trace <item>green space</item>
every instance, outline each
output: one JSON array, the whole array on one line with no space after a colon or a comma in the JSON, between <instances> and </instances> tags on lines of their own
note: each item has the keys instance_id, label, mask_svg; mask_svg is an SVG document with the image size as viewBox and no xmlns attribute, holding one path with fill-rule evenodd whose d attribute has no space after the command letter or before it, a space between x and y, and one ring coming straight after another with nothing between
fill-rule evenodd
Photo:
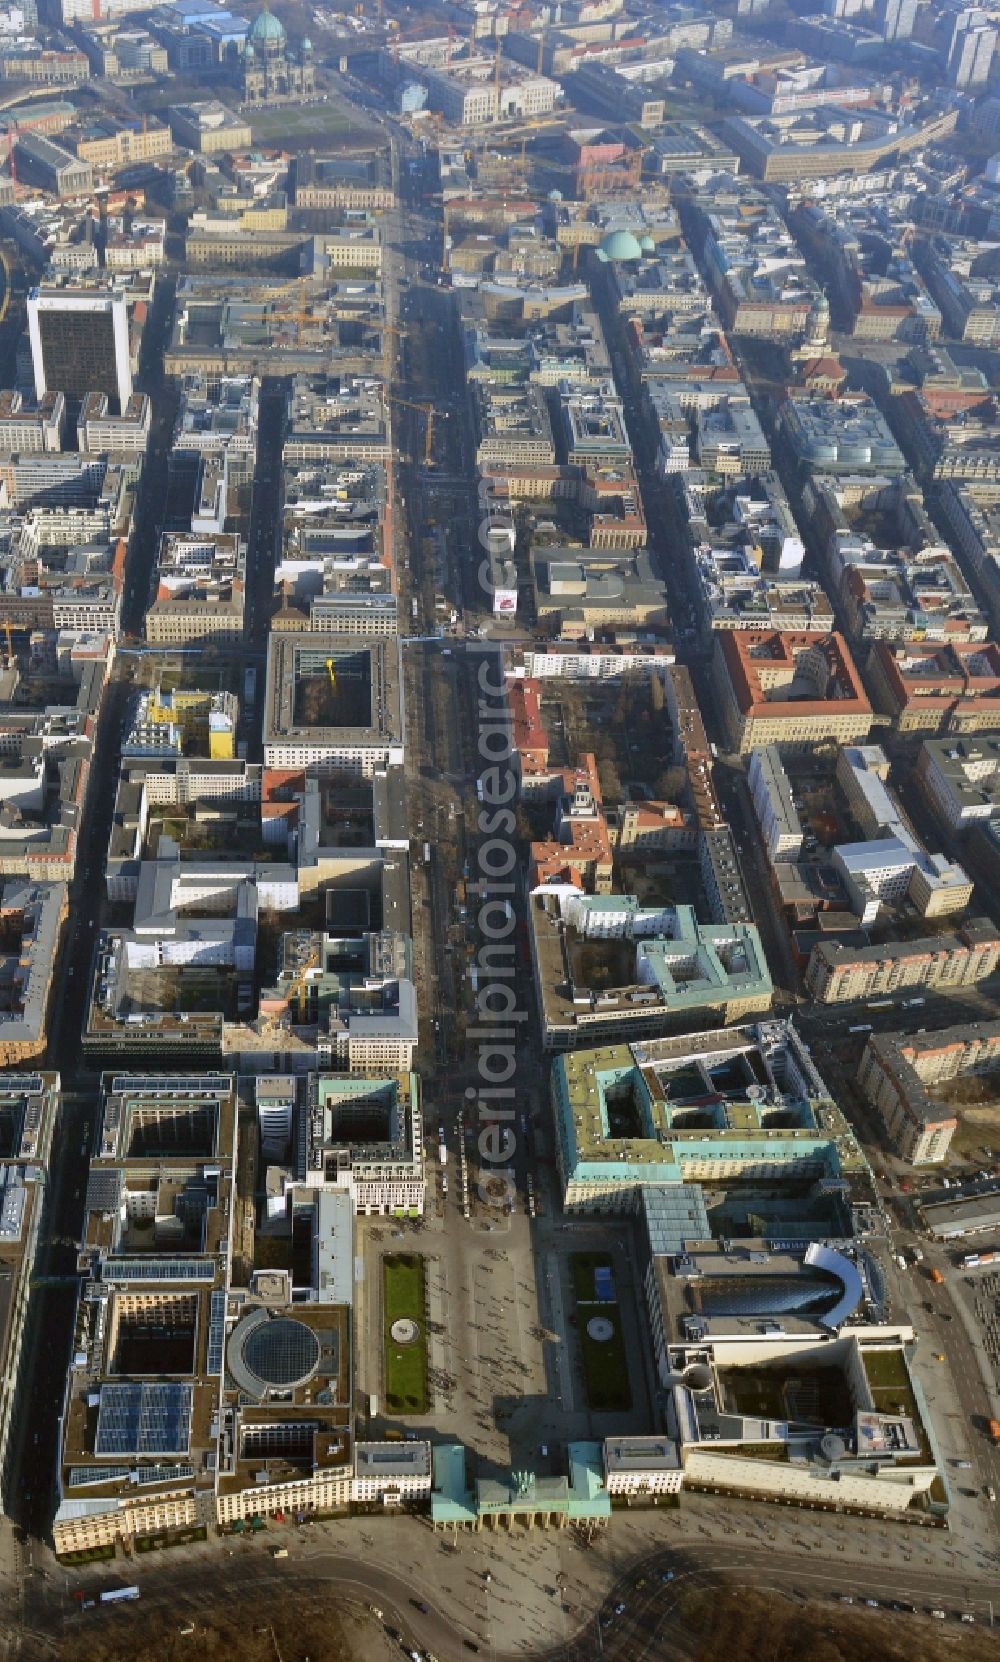
<instances>
[{"instance_id":1,"label":"green space","mask_svg":"<svg viewBox=\"0 0 1000 1662\"><path fill-rule=\"evenodd\" d=\"M331 100L328 104L290 105L254 112L250 118L254 144L279 142L293 151L328 142L331 138L348 139L352 142L371 141L377 137L377 130L365 123L359 121L353 111L347 110L340 102Z\"/></svg>"},{"instance_id":2,"label":"green space","mask_svg":"<svg viewBox=\"0 0 1000 1662\"><path fill-rule=\"evenodd\" d=\"M84 1565L92 1563L110 1561L115 1558L116 1550L113 1544L56 1555L58 1560L62 1565Z\"/></svg>"},{"instance_id":3,"label":"green space","mask_svg":"<svg viewBox=\"0 0 1000 1662\"><path fill-rule=\"evenodd\" d=\"M388 1412L420 1414L427 1412L429 1406L424 1261L421 1255L394 1255L383 1258L383 1340L386 1405ZM399 1319L410 1319L418 1324L419 1336L412 1345L398 1346L391 1337L391 1327Z\"/></svg>"},{"instance_id":4,"label":"green space","mask_svg":"<svg viewBox=\"0 0 1000 1662\"><path fill-rule=\"evenodd\" d=\"M147 1553L178 1546L183 1546L207 1540L207 1530L205 1526L199 1527L166 1531L155 1535L135 1538L135 1546L137 1553Z\"/></svg>"},{"instance_id":5,"label":"green space","mask_svg":"<svg viewBox=\"0 0 1000 1662\"><path fill-rule=\"evenodd\" d=\"M865 1348L862 1353L865 1371L870 1387L874 1390L885 1388L909 1390L909 1381L904 1359L899 1349L876 1351Z\"/></svg>"},{"instance_id":6,"label":"green space","mask_svg":"<svg viewBox=\"0 0 1000 1662\"><path fill-rule=\"evenodd\" d=\"M887 1415L899 1414L909 1418L914 1424L919 1445L919 1455L910 1458L908 1463L917 1464L931 1457L930 1447L910 1381L904 1358L900 1350L880 1351L863 1350L862 1357L875 1411Z\"/></svg>"},{"instance_id":7,"label":"green space","mask_svg":"<svg viewBox=\"0 0 1000 1662\"><path fill-rule=\"evenodd\" d=\"M577 1303L593 1302L596 1298L595 1271L599 1269L607 1269L614 1275L613 1262L609 1254L597 1252L576 1252L571 1255L571 1264L574 1292Z\"/></svg>"},{"instance_id":8,"label":"green space","mask_svg":"<svg viewBox=\"0 0 1000 1662\"><path fill-rule=\"evenodd\" d=\"M738 1448L721 1448L712 1451L720 1456L727 1456L783 1463L789 1462L789 1448L784 1442L767 1442L765 1443L741 1443Z\"/></svg>"},{"instance_id":9,"label":"green space","mask_svg":"<svg viewBox=\"0 0 1000 1662\"><path fill-rule=\"evenodd\" d=\"M578 1329L589 1405L594 1412L626 1412L632 1407L632 1400L620 1311L617 1302L603 1302L596 1299L595 1270L606 1267L614 1275L613 1261L609 1255L600 1253L574 1253L571 1258L571 1269L577 1308ZM607 1340L593 1339L586 1326L596 1315L607 1320L614 1330Z\"/></svg>"},{"instance_id":10,"label":"green space","mask_svg":"<svg viewBox=\"0 0 1000 1662\"><path fill-rule=\"evenodd\" d=\"M164 662L153 660L154 667L159 669L158 679L161 692L186 691L226 691L228 681L233 678L225 675L221 667L204 664L199 660L198 669L192 669L174 658Z\"/></svg>"},{"instance_id":11,"label":"green space","mask_svg":"<svg viewBox=\"0 0 1000 1662\"><path fill-rule=\"evenodd\" d=\"M846 1377L837 1366L764 1366L759 1367L725 1368L717 1374L724 1411L761 1419L787 1421L819 1427L847 1426L853 1417L853 1405Z\"/></svg>"}]
</instances>

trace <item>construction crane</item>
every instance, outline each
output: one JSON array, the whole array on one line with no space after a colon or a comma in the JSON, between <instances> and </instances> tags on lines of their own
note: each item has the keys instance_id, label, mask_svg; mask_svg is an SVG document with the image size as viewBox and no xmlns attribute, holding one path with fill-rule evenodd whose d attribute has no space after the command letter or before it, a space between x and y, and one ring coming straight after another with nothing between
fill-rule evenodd
<instances>
[{"instance_id":1,"label":"construction crane","mask_svg":"<svg viewBox=\"0 0 1000 1662\"><path fill-rule=\"evenodd\" d=\"M333 658L328 658L325 663L330 683L330 688L332 693L336 693L336 667Z\"/></svg>"},{"instance_id":2,"label":"construction crane","mask_svg":"<svg viewBox=\"0 0 1000 1662\"><path fill-rule=\"evenodd\" d=\"M306 959L301 965L288 995L289 1010L294 1006L298 1025L305 1025L306 993L311 971L319 967L319 952L317 947L313 944ZM327 660L327 668L332 680L333 672L330 660Z\"/></svg>"},{"instance_id":3,"label":"construction crane","mask_svg":"<svg viewBox=\"0 0 1000 1662\"><path fill-rule=\"evenodd\" d=\"M447 419L449 412L445 410L438 411L433 403L412 401L401 398L397 395L392 395L392 402L403 407L422 413L426 419L424 454L424 464L429 467L433 465L433 444L434 424L436 415L440 415Z\"/></svg>"}]
</instances>

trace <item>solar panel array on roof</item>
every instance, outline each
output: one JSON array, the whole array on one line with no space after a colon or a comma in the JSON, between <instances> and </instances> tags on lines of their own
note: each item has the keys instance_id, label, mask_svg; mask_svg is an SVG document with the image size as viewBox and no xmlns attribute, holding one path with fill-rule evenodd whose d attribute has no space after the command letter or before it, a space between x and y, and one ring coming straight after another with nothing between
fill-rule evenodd
<instances>
[{"instance_id":1,"label":"solar panel array on roof","mask_svg":"<svg viewBox=\"0 0 1000 1662\"><path fill-rule=\"evenodd\" d=\"M102 1386L94 1455L180 1455L189 1452L192 1403L192 1387L187 1383L158 1384L123 1383Z\"/></svg>"},{"instance_id":2,"label":"solar panel array on roof","mask_svg":"<svg viewBox=\"0 0 1000 1662\"><path fill-rule=\"evenodd\" d=\"M189 1463L178 1463L174 1465L158 1465L139 1467L129 1474L137 1485L153 1485L158 1486L171 1482L188 1482L194 1475L194 1467Z\"/></svg>"},{"instance_id":3,"label":"solar panel array on roof","mask_svg":"<svg viewBox=\"0 0 1000 1662\"><path fill-rule=\"evenodd\" d=\"M214 1291L211 1296L211 1308L209 1330L207 1368L208 1374L219 1375L222 1370L224 1347L226 1307L226 1291Z\"/></svg>"},{"instance_id":4,"label":"solar panel array on roof","mask_svg":"<svg viewBox=\"0 0 1000 1662\"><path fill-rule=\"evenodd\" d=\"M128 1476L130 1468L126 1466L91 1465L93 1466L72 1466L69 1471L67 1481L69 1489L103 1484Z\"/></svg>"},{"instance_id":5,"label":"solar panel array on roof","mask_svg":"<svg viewBox=\"0 0 1000 1662\"><path fill-rule=\"evenodd\" d=\"M102 1169L94 1167L89 1173L86 1200L86 1209L96 1211L115 1211L119 1204L124 1178L124 1173L121 1168Z\"/></svg>"},{"instance_id":6,"label":"solar panel array on roof","mask_svg":"<svg viewBox=\"0 0 1000 1662\"><path fill-rule=\"evenodd\" d=\"M203 1281L212 1282L215 1276L215 1260L207 1258L173 1259L127 1258L105 1259L101 1266L102 1279L107 1282L128 1281L166 1281L170 1282Z\"/></svg>"}]
</instances>

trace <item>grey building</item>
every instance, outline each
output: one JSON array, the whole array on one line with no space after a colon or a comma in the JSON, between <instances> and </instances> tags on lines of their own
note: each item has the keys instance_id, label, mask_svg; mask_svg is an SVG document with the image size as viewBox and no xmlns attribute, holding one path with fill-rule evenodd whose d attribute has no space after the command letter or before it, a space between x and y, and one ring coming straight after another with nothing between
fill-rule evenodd
<instances>
[{"instance_id":1,"label":"grey building","mask_svg":"<svg viewBox=\"0 0 1000 1662\"><path fill-rule=\"evenodd\" d=\"M93 171L90 163L80 159L40 133L27 132L18 134L16 146L16 159L19 179L26 183L32 184L60 198L65 198L90 192L93 187Z\"/></svg>"}]
</instances>

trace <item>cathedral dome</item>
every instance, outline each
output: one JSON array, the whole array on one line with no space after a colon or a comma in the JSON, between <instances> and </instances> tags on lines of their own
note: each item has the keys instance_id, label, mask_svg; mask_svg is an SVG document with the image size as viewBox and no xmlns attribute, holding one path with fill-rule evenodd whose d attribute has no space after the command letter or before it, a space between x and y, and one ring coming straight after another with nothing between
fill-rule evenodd
<instances>
[{"instance_id":1,"label":"cathedral dome","mask_svg":"<svg viewBox=\"0 0 1000 1662\"><path fill-rule=\"evenodd\" d=\"M634 262L642 259L643 251L637 238L628 230L620 229L607 234L600 244L598 253L605 261Z\"/></svg>"},{"instance_id":2,"label":"cathedral dome","mask_svg":"<svg viewBox=\"0 0 1000 1662\"><path fill-rule=\"evenodd\" d=\"M254 20L248 32L248 42L253 45L283 46L287 37L280 20L265 8Z\"/></svg>"}]
</instances>

